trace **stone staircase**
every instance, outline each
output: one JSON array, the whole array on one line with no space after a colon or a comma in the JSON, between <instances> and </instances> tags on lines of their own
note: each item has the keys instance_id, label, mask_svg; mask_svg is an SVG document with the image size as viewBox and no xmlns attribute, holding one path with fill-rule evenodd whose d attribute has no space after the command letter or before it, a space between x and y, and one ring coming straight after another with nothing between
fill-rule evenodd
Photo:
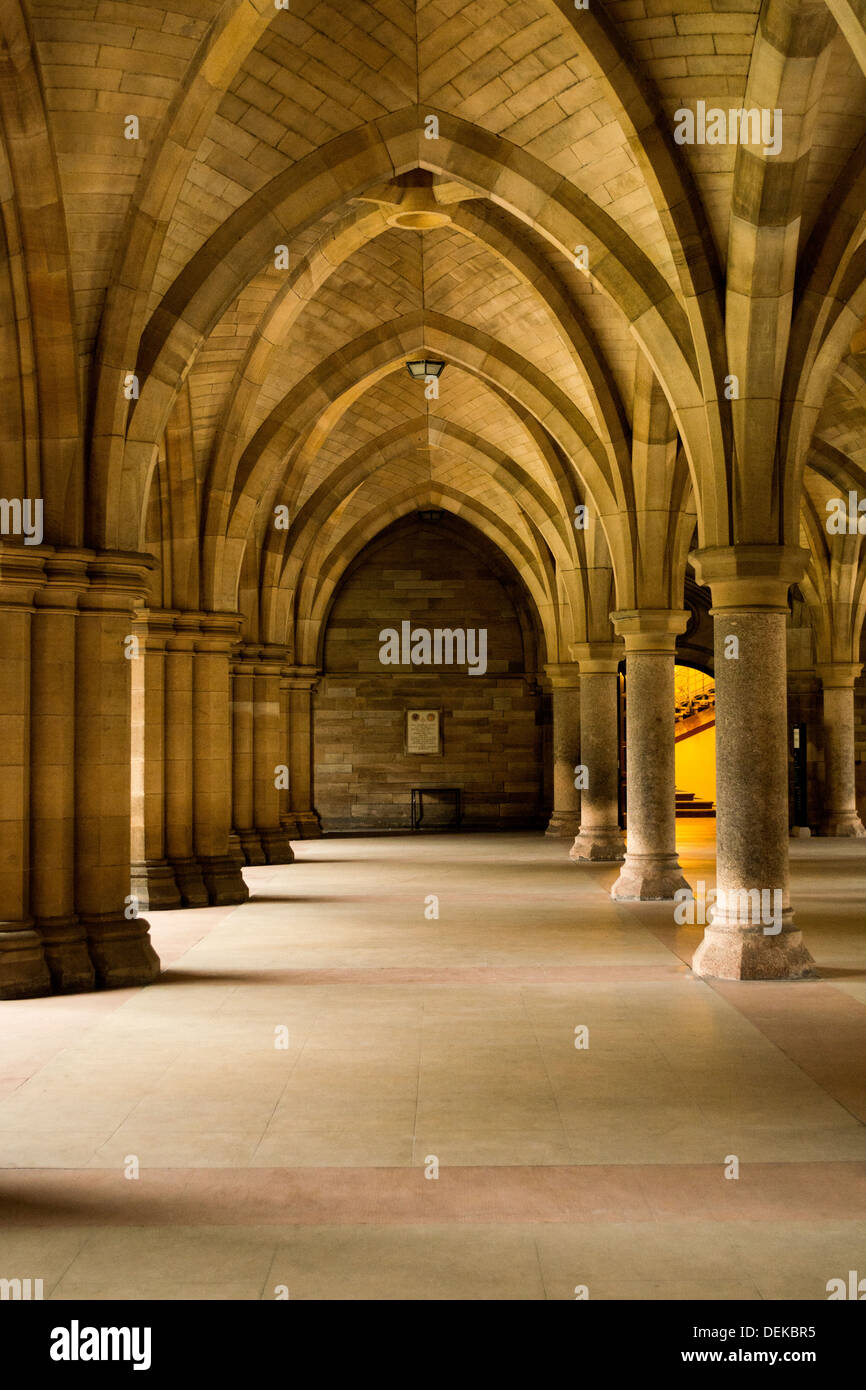
<instances>
[{"instance_id":1,"label":"stone staircase","mask_svg":"<svg viewBox=\"0 0 866 1390\"><path fill-rule=\"evenodd\" d=\"M714 802L697 798L694 793L676 789L676 818L714 818L716 814Z\"/></svg>"}]
</instances>

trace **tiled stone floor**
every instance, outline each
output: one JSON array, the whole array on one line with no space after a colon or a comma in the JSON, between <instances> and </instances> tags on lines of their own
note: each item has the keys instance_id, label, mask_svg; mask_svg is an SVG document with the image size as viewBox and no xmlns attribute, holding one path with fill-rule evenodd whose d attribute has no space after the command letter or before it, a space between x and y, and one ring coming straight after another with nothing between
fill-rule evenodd
<instances>
[{"instance_id":1,"label":"tiled stone floor","mask_svg":"<svg viewBox=\"0 0 866 1390\"><path fill-rule=\"evenodd\" d=\"M562 1299L586 1284L591 1298L825 1299L827 1280L866 1266L866 845L851 841L792 842L793 902L823 979L795 984L713 984L693 978L687 965L701 929L675 926L672 904L614 904L606 894L615 870L571 864L566 843L530 833L323 840L298 844L295 865L247 871L254 900L239 908L152 915L152 934L167 974L148 990L0 1004L0 1277L42 1278L49 1297L269 1299L283 1285L291 1298ZM711 824L680 823L681 858L690 882L713 883ZM430 894L439 897L438 921L424 916ZM579 1026L589 1028L589 1049L574 1047ZM739 1180L723 1176L732 1155L740 1161Z\"/></svg>"}]
</instances>

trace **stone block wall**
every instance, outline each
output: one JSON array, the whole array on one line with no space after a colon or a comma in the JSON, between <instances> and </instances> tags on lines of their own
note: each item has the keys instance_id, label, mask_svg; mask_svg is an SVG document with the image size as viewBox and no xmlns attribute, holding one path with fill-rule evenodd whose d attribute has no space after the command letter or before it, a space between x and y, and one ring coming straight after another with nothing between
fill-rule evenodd
<instances>
[{"instance_id":1,"label":"stone block wall","mask_svg":"<svg viewBox=\"0 0 866 1390\"><path fill-rule=\"evenodd\" d=\"M862 819L866 816L866 679L862 676L856 681L854 698L855 710L855 774L857 794L857 807Z\"/></svg>"},{"instance_id":2,"label":"stone block wall","mask_svg":"<svg viewBox=\"0 0 866 1390\"><path fill-rule=\"evenodd\" d=\"M463 792L464 825L473 827L542 826L550 809L545 791L542 697L527 663L521 624L508 589L478 553L456 542L452 531L421 523L369 552L344 584L332 609L324 641L324 674L315 697L315 802L324 830L406 829L410 823L410 788L425 785L459 786ZM415 627L487 628L487 673L469 676L465 667L382 666L379 632L407 620ZM440 709L443 748L440 754L405 753L405 711L414 708ZM449 820L451 807L425 803L424 823L431 826Z\"/></svg>"}]
</instances>

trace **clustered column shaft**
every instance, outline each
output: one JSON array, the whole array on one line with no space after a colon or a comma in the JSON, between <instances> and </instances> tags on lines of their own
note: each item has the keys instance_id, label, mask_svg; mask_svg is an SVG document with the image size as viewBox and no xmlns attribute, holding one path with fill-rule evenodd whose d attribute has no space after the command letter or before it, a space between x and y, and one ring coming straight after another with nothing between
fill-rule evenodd
<instances>
[{"instance_id":1,"label":"clustered column shaft","mask_svg":"<svg viewBox=\"0 0 866 1390\"><path fill-rule=\"evenodd\" d=\"M53 990L59 993L87 991L95 987L95 970L87 948L86 936L75 910L75 719L69 716L75 705L77 604L87 585L87 561L83 556L53 555L45 559L46 586L36 593L31 655L31 907L42 941Z\"/></svg>"},{"instance_id":2,"label":"clustered column shaft","mask_svg":"<svg viewBox=\"0 0 866 1390\"><path fill-rule=\"evenodd\" d=\"M818 672L822 682L825 768L824 811L821 827L821 835L841 837L863 837L866 833L856 808L854 694L854 684L863 667L858 662L819 665Z\"/></svg>"},{"instance_id":3,"label":"clustered column shaft","mask_svg":"<svg viewBox=\"0 0 866 1390\"><path fill-rule=\"evenodd\" d=\"M692 557L699 582L710 584L714 604L717 786L717 901L692 965L696 974L728 979L792 979L811 975L815 965L794 922L789 900L786 642L787 594L790 583L802 577L806 553L782 547L744 545L696 551Z\"/></svg>"},{"instance_id":4,"label":"clustered column shaft","mask_svg":"<svg viewBox=\"0 0 866 1390\"><path fill-rule=\"evenodd\" d=\"M165 853L173 871L183 907L208 906L209 899L194 848L194 770L193 766L194 720L193 680L195 635L198 630L198 614L176 613L173 617L173 634L166 643L165 672Z\"/></svg>"},{"instance_id":5,"label":"clustered column shaft","mask_svg":"<svg viewBox=\"0 0 866 1390\"><path fill-rule=\"evenodd\" d=\"M553 836L575 837L579 831L580 817L580 795L575 783L575 771L579 760L580 736L580 677L577 663L548 664L545 668L552 688L553 758L553 809L546 833Z\"/></svg>"},{"instance_id":6,"label":"clustered column shaft","mask_svg":"<svg viewBox=\"0 0 866 1390\"><path fill-rule=\"evenodd\" d=\"M131 792L131 659L129 655L134 602L144 586L144 572L137 577L124 562L117 563L110 557L95 559L88 567L90 584L80 598L76 637L75 767L75 879L77 911L85 932L98 983L105 987L148 983L158 975L160 965L149 940L147 923L139 918L130 880Z\"/></svg>"},{"instance_id":7,"label":"clustered column shaft","mask_svg":"<svg viewBox=\"0 0 866 1390\"><path fill-rule=\"evenodd\" d=\"M623 868L610 893L613 898L632 900L671 900L677 891L688 887L678 862L676 844L675 731L675 636L686 629L687 614L662 610L637 610L612 615L617 632L624 637L626 649L627 851Z\"/></svg>"},{"instance_id":8,"label":"clustered column shaft","mask_svg":"<svg viewBox=\"0 0 866 1390\"><path fill-rule=\"evenodd\" d=\"M132 890L145 910L176 908L181 905L181 897L173 870L166 857L166 695L167 643L172 631L172 613L154 613L132 625L138 649L130 660L132 686Z\"/></svg>"},{"instance_id":9,"label":"clustered column shaft","mask_svg":"<svg viewBox=\"0 0 866 1390\"><path fill-rule=\"evenodd\" d=\"M29 864L31 839L29 782L30 740L31 635L34 593L44 581L42 558L20 553L4 554L0 560L0 640L5 659L0 664L0 750L0 833L5 848L0 865L0 998L21 998L46 993L50 990L50 979L42 942L31 917Z\"/></svg>"},{"instance_id":10,"label":"clustered column shaft","mask_svg":"<svg viewBox=\"0 0 866 1390\"><path fill-rule=\"evenodd\" d=\"M287 781L283 749L286 711L282 699L281 685L286 653L278 648L267 648L245 645L236 658L233 669L233 783L234 827L247 864L288 863L293 861L289 831L281 821L281 788Z\"/></svg>"},{"instance_id":11,"label":"clustered column shaft","mask_svg":"<svg viewBox=\"0 0 866 1390\"><path fill-rule=\"evenodd\" d=\"M618 751L618 667L622 652L620 643L575 644L571 653L579 663L580 679L580 766L585 769L585 786L581 787L580 814L580 830L570 851L571 858L595 862L618 862L624 858L624 844L618 821L619 756Z\"/></svg>"},{"instance_id":12,"label":"clustered column shaft","mask_svg":"<svg viewBox=\"0 0 866 1390\"><path fill-rule=\"evenodd\" d=\"M289 743L289 803L288 818L292 834L300 838L318 838L321 834L320 818L313 805L313 767L314 763L313 742L312 697L318 681L318 674L313 667L290 667L284 681L288 689L290 734Z\"/></svg>"}]
</instances>

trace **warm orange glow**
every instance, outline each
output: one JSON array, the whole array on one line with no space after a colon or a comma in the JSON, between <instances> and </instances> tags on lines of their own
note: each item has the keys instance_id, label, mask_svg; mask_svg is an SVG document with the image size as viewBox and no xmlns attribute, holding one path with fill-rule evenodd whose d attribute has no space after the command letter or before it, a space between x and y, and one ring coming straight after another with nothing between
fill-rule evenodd
<instances>
[{"instance_id":1,"label":"warm orange glow","mask_svg":"<svg viewBox=\"0 0 866 1390\"><path fill-rule=\"evenodd\" d=\"M686 717L678 718L676 726L675 763L676 786L679 790L691 792L698 798L715 801L716 780L715 729L714 722L713 679L694 669L678 665L675 669L675 684L678 712Z\"/></svg>"}]
</instances>

